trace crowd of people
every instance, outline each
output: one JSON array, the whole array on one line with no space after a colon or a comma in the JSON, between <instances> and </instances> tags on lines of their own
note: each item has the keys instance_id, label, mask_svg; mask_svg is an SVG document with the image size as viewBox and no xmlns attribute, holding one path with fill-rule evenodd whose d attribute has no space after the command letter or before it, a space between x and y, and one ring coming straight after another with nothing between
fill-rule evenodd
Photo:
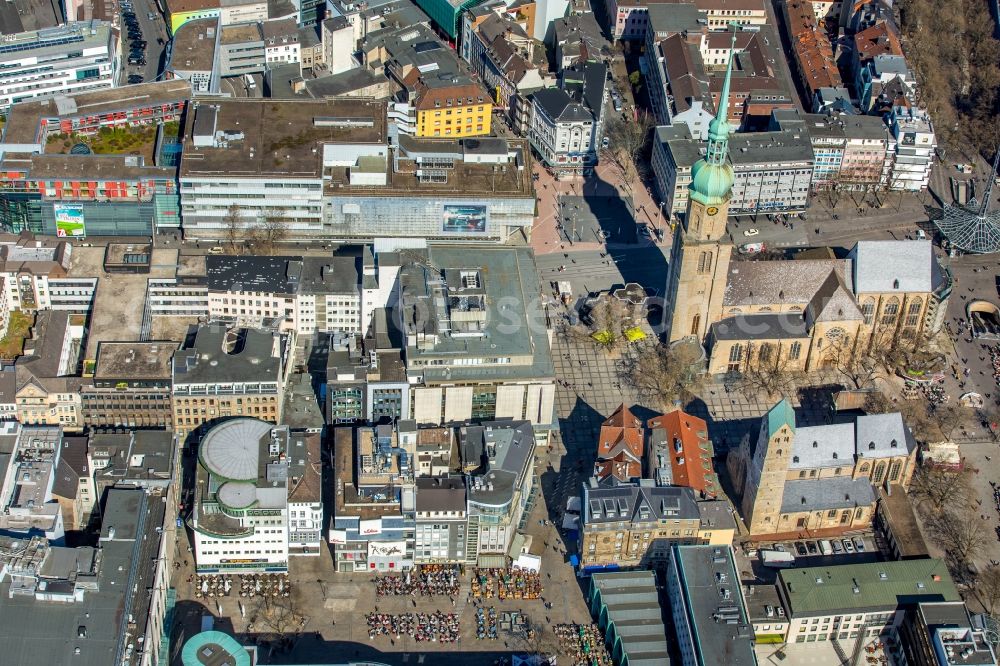
<instances>
[{"instance_id":1,"label":"crowd of people","mask_svg":"<svg viewBox=\"0 0 1000 666\"><path fill-rule=\"evenodd\" d=\"M1000 344L993 344L988 347L991 360L993 378L997 386L1000 387Z\"/></svg>"},{"instance_id":2,"label":"crowd of people","mask_svg":"<svg viewBox=\"0 0 1000 666\"><path fill-rule=\"evenodd\" d=\"M270 573L266 574L248 574L240 575L239 590L239 596L245 598L259 596L282 597L289 597L291 593L291 585L285 573ZM234 576L229 574L216 574L202 575L189 576L187 580L195 586L196 598L209 598L229 596L234 587L233 580Z\"/></svg>"},{"instance_id":3,"label":"crowd of people","mask_svg":"<svg viewBox=\"0 0 1000 666\"><path fill-rule=\"evenodd\" d=\"M458 567L449 565L423 565L404 574L393 574L376 577L372 579L376 587L376 593L378 597L412 595L429 596L438 595L457 596L460 588Z\"/></svg>"},{"instance_id":4,"label":"crowd of people","mask_svg":"<svg viewBox=\"0 0 1000 666\"><path fill-rule=\"evenodd\" d=\"M476 598L523 599L539 599L543 590L539 573L516 568L498 568L476 569L472 581L472 596Z\"/></svg>"},{"instance_id":5,"label":"crowd of people","mask_svg":"<svg viewBox=\"0 0 1000 666\"><path fill-rule=\"evenodd\" d=\"M554 632L559 642L559 653L569 655L571 666L613 666L613 661L606 648L603 637L598 627L594 624L583 625L573 623L569 624L558 624L554 626Z\"/></svg>"},{"instance_id":6,"label":"crowd of people","mask_svg":"<svg viewBox=\"0 0 1000 666\"><path fill-rule=\"evenodd\" d=\"M228 596L232 588L232 582L229 576L222 574L217 574L213 575L197 575L196 581L192 576L188 578L188 583L196 583L196 598L200 599L206 597L210 598Z\"/></svg>"},{"instance_id":7,"label":"crowd of people","mask_svg":"<svg viewBox=\"0 0 1000 666\"><path fill-rule=\"evenodd\" d=\"M287 573L270 573L266 574L240 575L240 597L266 596L277 597L289 597L291 593L291 583L287 580Z\"/></svg>"},{"instance_id":8,"label":"crowd of people","mask_svg":"<svg viewBox=\"0 0 1000 666\"><path fill-rule=\"evenodd\" d=\"M458 616L453 613L432 612L434 613L406 613L397 615L381 613L367 613L366 618L370 640L380 635L398 638L402 636L409 636L420 642L457 643L460 636L460 626Z\"/></svg>"},{"instance_id":9,"label":"crowd of people","mask_svg":"<svg viewBox=\"0 0 1000 666\"><path fill-rule=\"evenodd\" d=\"M477 630L477 639L482 640L498 640L498 630L497 613L495 608L491 606L486 609L481 607L477 608L476 614Z\"/></svg>"}]
</instances>

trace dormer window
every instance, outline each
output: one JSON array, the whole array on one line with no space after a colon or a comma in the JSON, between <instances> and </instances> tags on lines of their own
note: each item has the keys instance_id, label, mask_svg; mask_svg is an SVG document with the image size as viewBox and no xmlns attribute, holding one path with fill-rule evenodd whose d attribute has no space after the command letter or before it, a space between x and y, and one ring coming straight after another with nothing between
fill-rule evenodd
<instances>
[{"instance_id":1,"label":"dormer window","mask_svg":"<svg viewBox=\"0 0 1000 666\"><path fill-rule=\"evenodd\" d=\"M872 442L869 442L868 447L869 450L874 450L876 446L874 441L870 441Z\"/></svg>"},{"instance_id":2,"label":"dormer window","mask_svg":"<svg viewBox=\"0 0 1000 666\"><path fill-rule=\"evenodd\" d=\"M798 463L800 459L799 456L793 456L793 463Z\"/></svg>"},{"instance_id":3,"label":"dormer window","mask_svg":"<svg viewBox=\"0 0 1000 666\"><path fill-rule=\"evenodd\" d=\"M900 284L898 279L894 279L893 284L893 288L895 289L899 289Z\"/></svg>"},{"instance_id":4,"label":"dormer window","mask_svg":"<svg viewBox=\"0 0 1000 666\"><path fill-rule=\"evenodd\" d=\"M896 440L894 438L892 441L891 439L890 446L892 448L898 448L898 445Z\"/></svg>"},{"instance_id":5,"label":"dormer window","mask_svg":"<svg viewBox=\"0 0 1000 666\"><path fill-rule=\"evenodd\" d=\"M838 459L838 454L837 452L833 452L832 457L834 460Z\"/></svg>"},{"instance_id":6,"label":"dormer window","mask_svg":"<svg viewBox=\"0 0 1000 666\"><path fill-rule=\"evenodd\" d=\"M814 448L818 448L818 443L819 442L815 441L812 443L812 447Z\"/></svg>"}]
</instances>

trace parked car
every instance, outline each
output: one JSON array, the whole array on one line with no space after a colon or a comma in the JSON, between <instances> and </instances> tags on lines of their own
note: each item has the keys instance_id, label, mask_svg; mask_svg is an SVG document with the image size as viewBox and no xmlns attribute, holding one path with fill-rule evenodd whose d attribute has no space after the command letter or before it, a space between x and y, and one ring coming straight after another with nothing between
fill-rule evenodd
<instances>
[{"instance_id":1,"label":"parked car","mask_svg":"<svg viewBox=\"0 0 1000 666\"><path fill-rule=\"evenodd\" d=\"M855 549L853 543L849 538L846 538L842 540L843 542L844 550L848 553L854 553Z\"/></svg>"},{"instance_id":2,"label":"parked car","mask_svg":"<svg viewBox=\"0 0 1000 666\"><path fill-rule=\"evenodd\" d=\"M820 552L824 555L830 555L834 553L833 549L829 540L819 540L819 546Z\"/></svg>"},{"instance_id":3,"label":"parked car","mask_svg":"<svg viewBox=\"0 0 1000 666\"><path fill-rule=\"evenodd\" d=\"M128 76L127 80L129 84L135 84L142 83L144 80L143 76L137 74L133 74Z\"/></svg>"},{"instance_id":4,"label":"parked car","mask_svg":"<svg viewBox=\"0 0 1000 666\"><path fill-rule=\"evenodd\" d=\"M759 230L755 228L751 228L744 231L743 234L746 237L751 237L759 235Z\"/></svg>"},{"instance_id":5,"label":"parked car","mask_svg":"<svg viewBox=\"0 0 1000 666\"><path fill-rule=\"evenodd\" d=\"M862 537L854 537L853 542L856 549L858 553L865 552L866 549L864 541Z\"/></svg>"},{"instance_id":6,"label":"parked car","mask_svg":"<svg viewBox=\"0 0 1000 666\"><path fill-rule=\"evenodd\" d=\"M150 12L147 14L147 18L151 21L155 21L157 17L157 16L154 12Z\"/></svg>"},{"instance_id":7,"label":"parked car","mask_svg":"<svg viewBox=\"0 0 1000 666\"><path fill-rule=\"evenodd\" d=\"M816 555L819 551L816 542L812 541L807 541L806 546L807 550L810 555Z\"/></svg>"},{"instance_id":8,"label":"parked car","mask_svg":"<svg viewBox=\"0 0 1000 666\"><path fill-rule=\"evenodd\" d=\"M795 542L796 553L800 556L807 556L807 548L803 542Z\"/></svg>"},{"instance_id":9,"label":"parked car","mask_svg":"<svg viewBox=\"0 0 1000 666\"><path fill-rule=\"evenodd\" d=\"M844 549L839 540L832 540L832 547L834 554L839 554L843 553Z\"/></svg>"}]
</instances>

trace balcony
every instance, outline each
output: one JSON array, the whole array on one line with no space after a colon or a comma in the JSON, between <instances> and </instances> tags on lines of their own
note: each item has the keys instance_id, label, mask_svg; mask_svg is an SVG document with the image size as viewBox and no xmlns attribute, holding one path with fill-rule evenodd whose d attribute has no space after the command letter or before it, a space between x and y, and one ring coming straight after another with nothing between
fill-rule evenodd
<instances>
[{"instance_id":1,"label":"balcony","mask_svg":"<svg viewBox=\"0 0 1000 666\"><path fill-rule=\"evenodd\" d=\"M226 539L239 539L253 536L255 529L251 526L242 526L239 521L221 512L220 505L213 503L202 503L198 502L197 509L196 524L191 525L195 530L207 536Z\"/></svg>"}]
</instances>

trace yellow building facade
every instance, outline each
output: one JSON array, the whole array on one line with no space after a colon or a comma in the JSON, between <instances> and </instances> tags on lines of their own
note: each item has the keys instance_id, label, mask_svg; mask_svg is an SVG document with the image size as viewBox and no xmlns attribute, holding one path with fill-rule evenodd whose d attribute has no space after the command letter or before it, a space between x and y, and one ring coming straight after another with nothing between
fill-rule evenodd
<instances>
[{"instance_id":1,"label":"yellow building facade","mask_svg":"<svg viewBox=\"0 0 1000 666\"><path fill-rule=\"evenodd\" d=\"M493 104L489 96L478 85L466 84L436 88L423 87L418 96L416 104L416 136L423 138L457 138L490 135Z\"/></svg>"},{"instance_id":2,"label":"yellow building facade","mask_svg":"<svg viewBox=\"0 0 1000 666\"><path fill-rule=\"evenodd\" d=\"M844 531L869 528L876 510L878 490L891 486L908 487L916 466L916 443L899 413L860 416L853 422L798 427L793 408L787 400L782 400L763 417L757 436L747 436L726 463L742 494L742 511L751 536L783 534L807 535L820 530Z\"/></svg>"}]
</instances>

